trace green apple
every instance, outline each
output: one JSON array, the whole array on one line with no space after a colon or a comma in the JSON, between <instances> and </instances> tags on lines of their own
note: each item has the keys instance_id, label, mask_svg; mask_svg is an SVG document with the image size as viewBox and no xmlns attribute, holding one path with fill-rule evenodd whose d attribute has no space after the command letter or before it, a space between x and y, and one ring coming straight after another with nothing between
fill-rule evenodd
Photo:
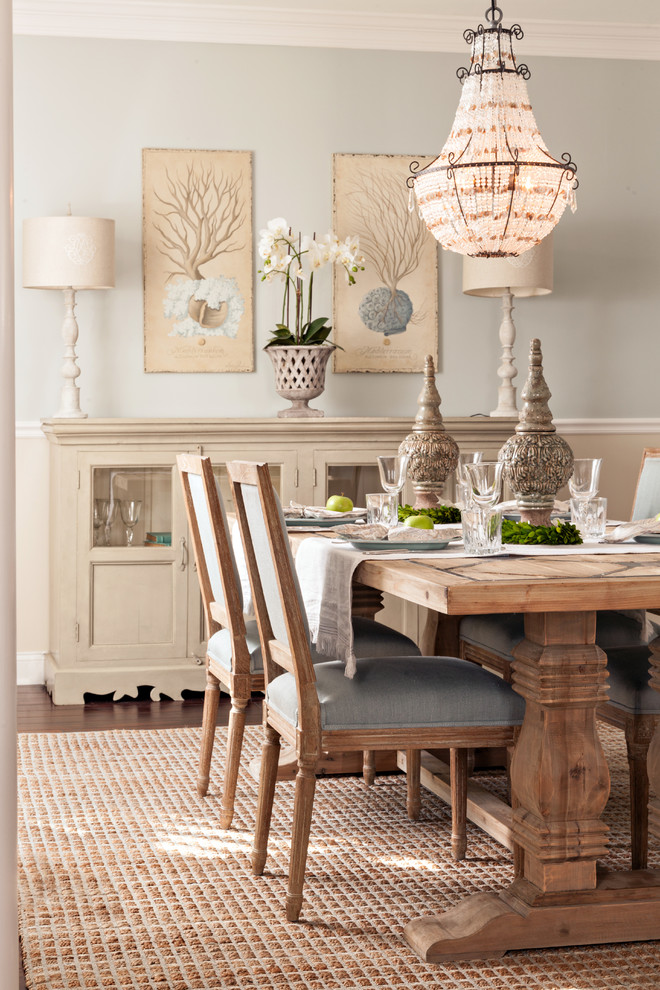
<instances>
[{"instance_id":1,"label":"green apple","mask_svg":"<svg viewBox=\"0 0 660 990\"><path fill-rule=\"evenodd\" d=\"M407 517L404 521L404 525L420 529L425 529L429 530L434 528L433 520L428 515L413 515Z\"/></svg>"},{"instance_id":2,"label":"green apple","mask_svg":"<svg viewBox=\"0 0 660 990\"><path fill-rule=\"evenodd\" d=\"M354 508L352 500L342 494L340 495L333 495L329 497L326 503L326 508L329 510L339 512L349 512Z\"/></svg>"}]
</instances>

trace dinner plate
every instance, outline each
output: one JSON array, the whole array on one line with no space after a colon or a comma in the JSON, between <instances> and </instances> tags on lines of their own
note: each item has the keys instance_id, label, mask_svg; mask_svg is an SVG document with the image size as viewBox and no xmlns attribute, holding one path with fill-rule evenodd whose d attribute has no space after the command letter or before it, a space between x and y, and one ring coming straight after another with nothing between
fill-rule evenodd
<instances>
[{"instance_id":1,"label":"dinner plate","mask_svg":"<svg viewBox=\"0 0 660 990\"><path fill-rule=\"evenodd\" d=\"M287 526L296 527L325 528L358 521L355 517L334 519L326 517L320 517L316 518L310 517L287 517L285 520Z\"/></svg>"},{"instance_id":2,"label":"dinner plate","mask_svg":"<svg viewBox=\"0 0 660 990\"><path fill-rule=\"evenodd\" d=\"M397 552L401 550L410 551L420 551L441 550L445 549L448 545L449 541L443 541L439 540L426 542L418 541L411 542L401 541L379 540L367 540L351 539L340 536L339 538L348 542L355 548L361 550L388 550L393 552Z\"/></svg>"},{"instance_id":3,"label":"dinner plate","mask_svg":"<svg viewBox=\"0 0 660 990\"><path fill-rule=\"evenodd\" d=\"M640 534L635 536L634 540L639 543L652 544L660 544L660 533L647 533L645 534Z\"/></svg>"}]
</instances>

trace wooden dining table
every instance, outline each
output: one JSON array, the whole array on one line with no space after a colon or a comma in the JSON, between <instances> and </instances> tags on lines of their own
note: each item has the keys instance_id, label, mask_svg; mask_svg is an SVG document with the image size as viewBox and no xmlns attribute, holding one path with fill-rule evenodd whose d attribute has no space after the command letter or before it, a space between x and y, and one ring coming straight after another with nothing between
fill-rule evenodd
<instances>
[{"instance_id":1,"label":"wooden dining table","mask_svg":"<svg viewBox=\"0 0 660 990\"><path fill-rule=\"evenodd\" d=\"M609 772L596 727L596 708L607 696L606 655L595 645L596 611L607 609L651 609L660 607L660 553L589 554L575 550L559 557L549 549L539 555L447 558L410 555L409 559L393 559L380 555L366 556L354 573L355 584L427 607L430 618L422 645L423 652L444 653L456 637L459 618L469 614L524 612L525 638L514 651L513 686L526 700L526 713L511 762L512 830L519 866L514 881L504 889L470 895L448 910L436 913L431 902L428 914L406 922L405 938L423 960L431 962L494 957L513 949L660 939L660 869L613 871L598 866L608 846L608 829L601 819L609 793ZM649 749L648 766L651 790L649 833L660 838L660 728ZM660 691L660 638L651 658L653 687Z\"/></svg>"}]
</instances>

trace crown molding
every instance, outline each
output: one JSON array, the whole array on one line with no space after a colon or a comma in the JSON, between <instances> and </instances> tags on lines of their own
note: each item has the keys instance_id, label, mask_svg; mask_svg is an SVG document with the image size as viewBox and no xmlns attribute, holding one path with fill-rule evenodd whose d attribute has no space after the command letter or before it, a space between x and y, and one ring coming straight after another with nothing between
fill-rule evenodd
<instances>
[{"instance_id":1,"label":"crown molding","mask_svg":"<svg viewBox=\"0 0 660 990\"><path fill-rule=\"evenodd\" d=\"M601 434L624 435L656 435L660 438L660 419L656 418L604 419L553 419L554 425L564 435L584 435Z\"/></svg>"},{"instance_id":2,"label":"crown molding","mask_svg":"<svg viewBox=\"0 0 660 990\"><path fill-rule=\"evenodd\" d=\"M386 14L377 12L275 8L244 4L192 3L173 0L14 0L14 34L117 39L196 42L456 53L468 54L462 33L470 24L468 17L449 15ZM660 25L531 19L524 22L525 38L520 49L526 56L586 57L591 58L660 60Z\"/></svg>"}]
</instances>

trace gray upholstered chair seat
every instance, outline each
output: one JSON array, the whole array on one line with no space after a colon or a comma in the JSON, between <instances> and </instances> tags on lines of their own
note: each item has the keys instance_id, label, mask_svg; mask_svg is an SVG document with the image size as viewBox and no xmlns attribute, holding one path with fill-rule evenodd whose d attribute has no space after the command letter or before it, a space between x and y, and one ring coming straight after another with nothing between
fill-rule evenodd
<instances>
[{"instance_id":1,"label":"gray upholstered chair seat","mask_svg":"<svg viewBox=\"0 0 660 990\"><path fill-rule=\"evenodd\" d=\"M510 658L514 647L524 639L524 616L520 613L498 615L475 615L462 618L460 625L460 639L493 652L504 658ZM630 612L605 611L597 613L596 642L606 652L613 649L643 645L660 634L660 625L652 620L643 612Z\"/></svg>"},{"instance_id":2,"label":"gray upholstered chair seat","mask_svg":"<svg viewBox=\"0 0 660 990\"><path fill-rule=\"evenodd\" d=\"M356 676L352 679L346 678L343 662L333 661L315 665L322 729L329 730L379 728L451 726L508 726L522 724L525 705L523 699L503 680L490 672L467 661L447 657L385 658L358 659ZM277 677L267 688L266 697L269 705L292 725L298 726L298 702L293 674L286 673Z\"/></svg>"},{"instance_id":3,"label":"gray upholstered chair seat","mask_svg":"<svg viewBox=\"0 0 660 990\"><path fill-rule=\"evenodd\" d=\"M610 704L630 714L660 715L660 693L649 685L649 648L641 646L610 650L607 654L609 678L608 686Z\"/></svg>"},{"instance_id":4,"label":"gray upholstered chair seat","mask_svg":"<svg viewBox=\"0 0 660 990\"><path fill-rule=\"evenodd\" d=\"M373 620L362 617L353 617L354 649L357 657L407 656L420 656L420 650L413 641L401 633ZM228 670L232 670L231 640L229 630L223 628L210 638L207 645L207 651L211 657ZM263 661L256 620L245 620L246 640L250 654L250 672L254 674L263 672ZM311 645L312 660L315 664L329 661L328 657L320 655Z\"/></svg>"}]
</instances>

